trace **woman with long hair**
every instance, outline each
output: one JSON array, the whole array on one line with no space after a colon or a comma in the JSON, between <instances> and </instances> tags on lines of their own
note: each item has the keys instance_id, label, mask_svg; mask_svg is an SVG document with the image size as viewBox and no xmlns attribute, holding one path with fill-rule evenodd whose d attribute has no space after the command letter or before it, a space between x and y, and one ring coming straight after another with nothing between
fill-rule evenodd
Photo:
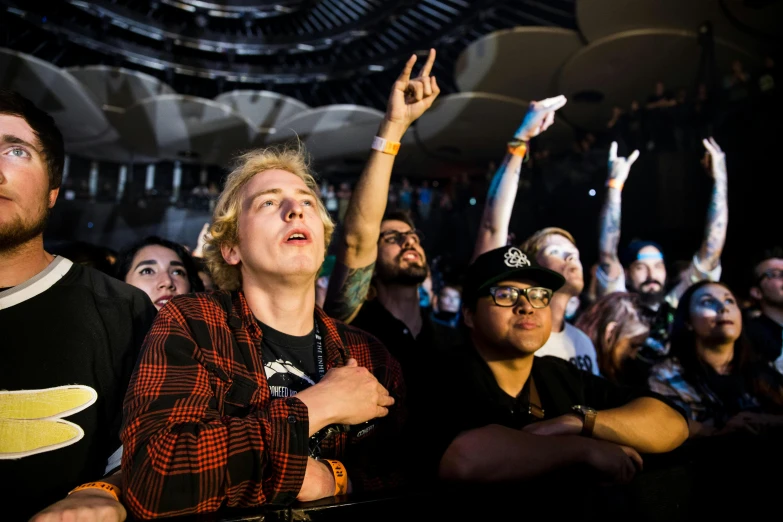
<instances>
[{"instance_id":1,"label":"woman with long hair","mask_svg":"<svg viewBox=\"0 0 783 522\"><path fill-rule=\"evenodd\" d=\"M720 283L704 281L691 286L681 297L672 328L670 358L653 367L649 380L650 388L674 401L689 413L691 438L743 430L753 432L772 426L783 426L783 382L780 375L757 357L742 332L742 314L735 297L728 287Z\"/></svg>"},{"instance_id":2,"label":"woman with long hair","mask_svg":"<svg viewBox=\"0 0 783 522\"><path fill-rule=\"evenodd\" d=\"M204 291L204 286L198 275L198 269L192 257L183 246L168 240L155 236L150 236L128 247L121 252L116 263L117 271L117 278L146 292L158 311L174 296L188 293Z\"/></svg>"},{"instance_id":3,"label":"woman with long hair","mask_svg":"<svg viewBox=\"0 0 783 522\"><path fill-rule=\"evenodd\" d=\"M646 385L650 365L638 359L638 353L649 332L649 328L641 317L638 307L638 298L635 294L618 292L609 294L598 300L581 314L575 325L587 335L595 346L600 374L609 380L617 384L642 387Z\"/></svg>"}]
</instances>

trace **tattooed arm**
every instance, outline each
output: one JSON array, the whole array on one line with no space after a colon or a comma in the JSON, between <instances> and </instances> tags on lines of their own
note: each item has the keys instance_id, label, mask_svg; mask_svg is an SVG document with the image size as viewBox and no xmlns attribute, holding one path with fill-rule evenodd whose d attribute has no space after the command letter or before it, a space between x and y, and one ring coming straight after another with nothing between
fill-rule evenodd
<instances>
[{"instance_id":1,"label":"tattooed arm","mask_svg":"<svg viewBox=\"0 0 783 522\"><path fill-rule=\"evenodd\" d=\"M336 265L331 277L324 308L331 317L348 322L356 316L366 296L377 255L377 243L379 239L381 221L385 212L391 175L395 156L373 150L352 194L343 225L342 243L338 245ZM427 110L431 107L440 92L435 77L429 76L435 60L435 52L432 48L418 78L410 79L416 59L416 55L412 55L392 88L385 117L378 131L378 136L392 142L400 142L407 128Z\"/></svg>"},{"instance_id":2,"label":"tattooed arm","mask_svg":"<svg viewBox=\"0 0 783 522\"><path fill-rule=\"evenodd\" d=\"M617 157L617 143L613 142L610 148L609 163L609 175L607 185L607 196L600 217L599 246L599 270L603 271L603 276L611 281L618 280L623 270L618 257L618 249L621 226L621 211L622 203L621 194L623 186L630 172L630 168L639 156L639 152L635 151L627 158ZM606 288L602 285L598 285L597 297L600 297L606 293Z\"/></svg>"},{"instance_id":3,"label":"tattooed arm","mask_svg":"<svg viewBox=\"0 0 783 522\"><path fill-rule=\"evenodd\" d=\"M499 169L494 176L488 192L487 199L476 243L472 260L487 251L504 246L507 240L509 223L518 188L520 174L523 158L519 156L508 153ZM514 139L526 142L543 132L553 124L555 111L565 105L566 99L563 95L531 103L521 125L515 134Z\"/></svg>"},{"instance_id":4,"label":"tattooed arm","mask_svg":"<svg viewBox=\"0 0 783 522\"><path fill-rule=\"evenodd\" d=\"M713 138L703 141L711 161L711 170L714 180L714 184L711 202L708 209L705 237L697 256L698 265L707 270L713 270L719 266L721 253L725 243L728 220L727 185L727 173L725 155Z\"/></svg>"},{"instance_id":5,"label":"tattooed arm","mask_svg":"<svg viewBox=\"0 0 783 522\"><path fill-rule=\"evenodd\" d=\"M341 262L336 263L331 275L323 310L331 317L349 323L355 318L366 298L374 270L375 261L363 268L350 268Z\"/></svg>"}]
</instances>

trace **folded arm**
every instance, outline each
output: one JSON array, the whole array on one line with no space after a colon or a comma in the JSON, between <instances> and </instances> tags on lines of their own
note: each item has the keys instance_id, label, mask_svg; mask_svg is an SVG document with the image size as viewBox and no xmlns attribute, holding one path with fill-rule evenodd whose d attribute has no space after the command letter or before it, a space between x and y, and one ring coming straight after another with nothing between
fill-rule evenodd
<instances>
[{"instance_id":1,"label":"folded arm","mask_svg":"<svg viewBox=\"0 0 783 522\"><path fill-rule=\"evenodd\" d=\"M671 451L683 443L688 437L688 424L685 418L675 410L660 400L649 397L640 397L621 407L600 411L597 416L593 434L595 438L631 447L642 453L661 453Z\"/></svg>"},{"instance_id":2,"label":"folded arm","mask_svg":"<svg viewBox=\"0 0 783 522\"><path fill-rule=\"evenodd\" d=\"M496 482L526 479L582 462L585 458L585 440L575 436L544 437L498 425L490 425L461 433L449 446L441 460L439 470L441 478L449 480L487 482Z\"/></svg>"}]
</instances>

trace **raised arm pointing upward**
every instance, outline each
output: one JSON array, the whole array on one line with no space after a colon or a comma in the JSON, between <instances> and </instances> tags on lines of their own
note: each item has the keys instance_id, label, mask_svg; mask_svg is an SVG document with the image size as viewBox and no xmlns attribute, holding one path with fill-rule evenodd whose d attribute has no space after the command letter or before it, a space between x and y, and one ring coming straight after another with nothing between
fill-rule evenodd
<instances>
[{"instance_id":1,"label":"raised arm pointing upward","mask_svg":"<svg viewBox=\"0 0 783 522\"><path fill-rule=\"evenodd\" d=\"M485 252L505 245L508 234L508 227L518 187L521 168L530 140L548 129L554 122L555 112L566 104L566 98L562 95L531 103L522 123L508 146L508 151L500 167L494 176L489 190L472 260Z\"/></svg>"},{"instance_id":2,"label":"raised arm pointing upward","mask_svg":"<svg viewBox=\"0 0 783 522\"><path fill-rule=\"evenodd\" d=\"M378 245L382 219L386 209L390 181L395 155L373 149L366 166L353 192L345 219L344 230L324 309L330 316L348 322L355 317L363 303L368 290L377 257ZM378 137L392 143L399 143L409 126L432 106L440 91L435 76L430 76L436 55L432 48L426 61L417 78L410 78L417 59L416 55L411 56L392 88L385 117L378 131Z\"/></svg>"}]
</instances>

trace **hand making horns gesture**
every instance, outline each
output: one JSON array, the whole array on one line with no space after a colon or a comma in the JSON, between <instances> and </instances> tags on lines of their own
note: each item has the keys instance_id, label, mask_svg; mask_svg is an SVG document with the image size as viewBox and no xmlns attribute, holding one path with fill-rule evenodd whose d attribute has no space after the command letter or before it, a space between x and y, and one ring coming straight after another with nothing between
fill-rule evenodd
<instances>
[{"instance_id":1,"label":"hand making horns gesture","mask_svg":"<svg viewBox=\"0 0 783 522\"><path fill-rule=\"evenodd\" d=\"M412 70L417 58L415 54L410 57L400 75L394 84L387 107L386 120L408 127L426 111L430 108L440 92L435 76L430 76L437 52L431 48L427 60L420 72L418 77L411 79Z\"/></svg>"}]
</instances>

